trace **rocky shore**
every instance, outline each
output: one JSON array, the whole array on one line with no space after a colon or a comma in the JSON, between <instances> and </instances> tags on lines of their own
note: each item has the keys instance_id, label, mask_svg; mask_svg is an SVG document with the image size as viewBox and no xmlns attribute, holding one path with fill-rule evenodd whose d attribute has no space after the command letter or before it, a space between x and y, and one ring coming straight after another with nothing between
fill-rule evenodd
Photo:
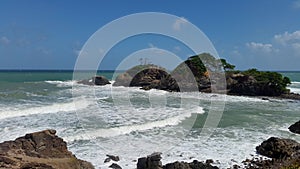
<instances>
[{"instance_id":1,"label":"rocky shore","mask_svg":"<svg viewBox=\"0 0 300 169\"><path fill-rule=\"evenodd\" d=\"M56 130L45 130L40 132L30 133L13 141L6 141L0 144L0 168L3 169L94 169L94 166L89 162L79 159L69 151L68 152L66 142L61 138L56 135ZM290 139L271 137L263 142L255 148L258 154L268 157L269 159L256 158L244 160L243 165L237 165L232 166L229 168L263 169L296 169L300 168L300 143ZM195 160L190 162L177 161L163 165L161 161L161 153L156 152L146 157L141 157L137 159L136 169L218 169L214 164L213 159L209 159L204 162ZM112 162L109 168L118 169L122 169L123 167L118 165L119 157L120 156L108 155L103 163ZM298 121L293 128L299 130Z\"/></svg>"}]
</instances>

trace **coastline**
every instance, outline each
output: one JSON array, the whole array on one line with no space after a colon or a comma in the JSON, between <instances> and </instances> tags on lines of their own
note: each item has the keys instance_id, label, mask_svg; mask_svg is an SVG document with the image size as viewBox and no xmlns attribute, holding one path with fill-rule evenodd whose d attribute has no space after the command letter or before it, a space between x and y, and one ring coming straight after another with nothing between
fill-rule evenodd
<instances>
[{"instance_id":1,"label":"coastline","mask_svg":"<svg viewBox=\"0 0 300 169\"><path fill-rule=\"evenodd\" d=\"M6 141L0 144L0 167L4 169L30 168L57 169L94 169L94 166L89 162L78 159L67 148L66 142L61 138L56 135L56 131L52 129L45 130L32 133L28 133L24 136L20 137L13 141ZM253 169L255 168L260 169L273 168L271 169L294 168L300 167L300 143L290 139L271 137L260 144L256 149L256 153L267 157L269 158L258 158L255 156L251 159L245 159L242 163L244 164L230 166L229 168L233 169L238 168ZM219 169L215 165L217 161L213 159L208 159L202 162L195 159L191 162L181 161L176 161L169 163L163 165L161 161L162 157L160 152L154 152L146 157L137 157L137 159L133 161L136 165L137 169ZM108 155L102 163L108 163L109 168L120 169L128 167L124 166L120 166L118 162L122 156L121 154L117 155ZM300 130L300 121L298 125ZM236 160L232 159L230 160L234 161Z\"/></svg>"}]
</instances>

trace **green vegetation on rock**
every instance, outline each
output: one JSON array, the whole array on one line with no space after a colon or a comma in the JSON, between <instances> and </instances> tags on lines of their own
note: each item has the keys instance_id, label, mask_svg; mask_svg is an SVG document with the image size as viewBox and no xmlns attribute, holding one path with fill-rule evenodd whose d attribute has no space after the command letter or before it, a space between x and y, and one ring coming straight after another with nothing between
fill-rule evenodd
<instances>
[{"instance_id":1,"label":"green vegetation on rock","mask_svg":"<svg viewBox=\"0 0 300 169\"><path fill-rule=\"evenodd\" d=\"M279 95L288 92L288 89L286 89L287 85L291 83L290 79L287 77L285 77L279 73L275 72L265 71L259 71L256 69L250 69L241 73L249 76L253 76L257 81L257 82L266 93L274 93L269 95Z\"/></svg>"}]
</instances>

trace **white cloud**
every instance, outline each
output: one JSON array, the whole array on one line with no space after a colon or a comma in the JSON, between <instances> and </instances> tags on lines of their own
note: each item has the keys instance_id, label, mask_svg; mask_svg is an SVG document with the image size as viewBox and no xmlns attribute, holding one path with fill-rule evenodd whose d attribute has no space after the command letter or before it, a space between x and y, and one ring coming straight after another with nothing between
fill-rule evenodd
<instances>
[{"instance_id":1,"label":"white cloud","mask_svg":"<svg viewBox=\"0 0 300 169\"><path fill-rule=\"evenodd\" d=\"M296 43L300 43L300 30L296 31L292 33L286 32L282 34L278 34L274 36L274 40L279 43L283 45L291 44Z\"/></svg>"},{"instance_id":2,"label":"white cloud","mask_svg":"<svg viewBox=\"0 0 300 169\"><path fill-rule=\"evenodd\" d=\"M188 23L188 20L183 17L178 18L180 19L175 20L174 24L172 26L173 29L177 31L180 31L182 28L182 26Z\"/></svg>"},{"instance_id":3,"label":"white cloud","mask_svg":"<svg viewBox=\"0 0 300 169\"><path fill-rule=\"evenodd\" d=\"M5 36L4 36L0 38L0 43L4 45L6 45L10 43L11 41Z\"/></svg>"},{"instance_id":4,"label":"white cloud","mask_svg":"<svg viewBox=\"0 0 300 169\"><path fill-rule=\"evenodd\" d=\"M283 70L299 70L300 54L300 30L292 32L286 32L279 34L275 35L268 40L268 43L256 42L252 42L246 43L246 50L240 50L242 56L248 56L239 61L249 65L245 67L255 67L264 69Z\"/></svg>"},{"instance_id":5,"label":"white cloud","mask_svg":"<svg viewBox=\"0 0 300 169\"><path fill-rule=\"evenodd\" d=\"M260 52L269 53L273 51L273 45L271 44L267 44L252 42L248 43L247 42L246 46L253 51L258 52Z\"/></svg>"}]
</instances>

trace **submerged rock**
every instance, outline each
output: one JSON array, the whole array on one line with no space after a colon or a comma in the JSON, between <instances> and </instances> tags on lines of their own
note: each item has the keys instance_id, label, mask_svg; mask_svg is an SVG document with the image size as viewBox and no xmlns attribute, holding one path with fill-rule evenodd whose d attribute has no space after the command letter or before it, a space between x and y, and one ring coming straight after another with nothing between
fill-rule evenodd
<instances>
[{"instance_id":1,"label":"submerged rock","mask_svg":"<svg viewBox=\"0 0 300 169\"><path fill-rule=\"evenodd\" d=\"M295 123L288 128L291 132L298 134L300 134L300 119L299 121Z\"/></svg>"},{"instance_id":2,"label":"submerged rock","mask_svg":"<svg viewBox=\"0 0 300 169\"><path fill-rule=\"evenodd\" d=\"M0 168L18 169L22 168L47 169L94 169L91 163L78 159L69 151L68 151L66 142L61 138L55 135L57 131L53 130L46 130L42 131L28 134L13 141L6 141L0 144Z\"/></svg>"}]
</instances>

